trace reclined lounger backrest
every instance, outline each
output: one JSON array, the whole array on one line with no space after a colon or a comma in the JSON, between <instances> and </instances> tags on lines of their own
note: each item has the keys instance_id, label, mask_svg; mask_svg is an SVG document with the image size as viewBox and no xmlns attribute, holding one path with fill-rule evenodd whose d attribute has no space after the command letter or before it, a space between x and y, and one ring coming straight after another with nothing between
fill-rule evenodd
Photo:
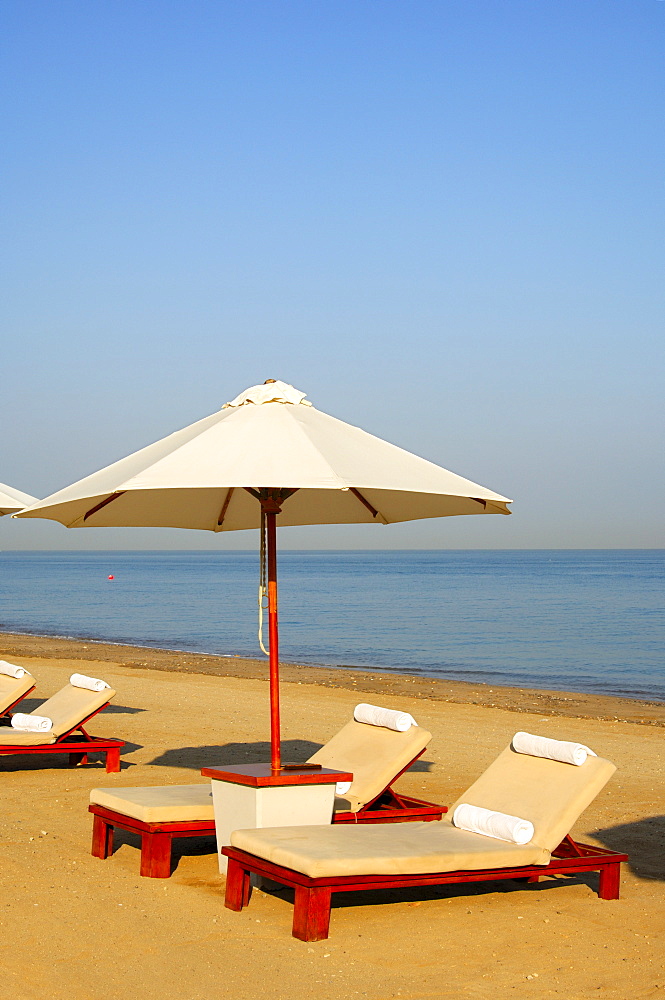
<instances>
[{"instance_id":1,"label":"reclined lounger backrest","mask_svg":"<svg viewBox=\"0 0 665 1000\"><path fill-rule=\"evenodd\" d=\"M100 692L79 688L68 684L37 708L32 714L50 718L53 723L51 732L56 738L66 733L75 727L113 698L116 693L113 689L106 688Z\"/></svg>"},{"instance_id":2,"label":"reclined lounger backrest","mask_svg":"<svg viewBox=\"0 0 665 1000\"><path fill-rule=\"evenodd\" d=\"M615 765L603 758L589 756L584 764L579 766L515 752L509 745L470 788L451 806L443 821L450 822L457 804L465 803L498 811L529 820L534 826L533 843L550 851L554 851L571 829L578 818L596 796L616 770Z\"/></svg>"},{"instance_id":3,"label":"reclined lounger backrest","mask_svg":"<svg viewBox=\"0 0 665 1000\"><path fill-rule=\"evenodd\" d=\"M22 678L16 678L0 673L0 712L4 712L35 685L35 680L33 676L26 672Z\"/></svg>"},{"instance_id":4,"label":"reclined lounger backrest","mask_svg":"<svg viewBox=\"0 0 665 1000\"><path fill-rule=\"evenodd\" d=\"M399 732L351 720L308 760L329 768L353 772L354 777L349 794L354 812L377 797L415 757L423 751L431 739L431 733L418 726L412 726L405 732Z\"/></svg>"}]
</instances>

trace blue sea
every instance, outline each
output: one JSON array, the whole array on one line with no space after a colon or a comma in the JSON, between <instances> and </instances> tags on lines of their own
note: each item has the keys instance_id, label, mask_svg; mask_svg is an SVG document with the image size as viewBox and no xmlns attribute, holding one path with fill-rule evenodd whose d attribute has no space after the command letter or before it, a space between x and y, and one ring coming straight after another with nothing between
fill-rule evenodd
<instances>
[{"instance_id":1,"label":"blue sea","mask_svg":"<svg viewBox=\"0 0 665 1000\"><path fill-rule=\"evenodd\" d=\"M280 658L286 661L390 671L489 684L610 694L665 701L663 642L663 589L665 550L417 551L280 551L279 556ZM0 630L98 640L223 655L260 656L256 637L258 558L255 552L8 552L0 553Z\"/></svg>"}]
</instances>

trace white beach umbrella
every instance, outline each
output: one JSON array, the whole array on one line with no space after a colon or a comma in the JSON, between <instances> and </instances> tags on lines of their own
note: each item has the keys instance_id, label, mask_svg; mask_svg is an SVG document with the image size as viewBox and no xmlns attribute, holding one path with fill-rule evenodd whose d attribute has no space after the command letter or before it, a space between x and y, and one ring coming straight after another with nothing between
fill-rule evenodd
<instances>
[{"instance_id":1,"label":"white beach umbrella","mask_svg":"<svg viewBox=\"0 0 665 1000\"><path fill-rule=\"evenodd\" d=\"M14 513L37 502L36 498L8 486L4 484L0 483L0 516Z\"/></svg>"},{"instance_id":2,"label":"white beach umbrella","mask_svg":"<svg viewBox=\"0 0 665 1000\"><path fill-rule=\"evenodd\" d=\"M509 514L508 499L316 409L292 386L273 380L245 391L217 412L24 509L15 516L50 518L70 527L147 526L195 528L222 531L264 527L268 556L268 591L271 697L271 763L280 767L276 555L276 523L283 525L354 523L384 523L463 514Z\"/></svg>"}]
</instances>

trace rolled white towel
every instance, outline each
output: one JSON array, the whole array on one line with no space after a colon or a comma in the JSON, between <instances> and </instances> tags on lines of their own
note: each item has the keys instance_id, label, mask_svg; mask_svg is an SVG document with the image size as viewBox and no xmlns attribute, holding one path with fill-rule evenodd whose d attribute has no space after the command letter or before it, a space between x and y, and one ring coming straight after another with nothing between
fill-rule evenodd
<instances>
[{"instance_id":1,"label":"rolled white towel","mask_svg":"<svg viewBox=\"0 0 665 1000\"><path fill-rule=\"evenodd\" d=\"M349 791L351 787L352 782L348 781L341 782L336 782L336 793L338 796L342 796L346 795Z\"/></svg>"},{"instance_id":2,"label":"rolled white towel","mask_svg":"<svg viewBox=\"0 0 665 1000\"><path fill-rule=\"evenodd\" d=\"M8 675L17 679L23 678L27 671L23 668L3 660L0 660L0 673Z\"/></svg>"},{"instance_id":3,"label":"rolled white towel","mask_svg":"<svg viewBox=\"0 0 665 1000\"><path fill-rule=\"evenodd\" d=\"M453 825L461 829L493 838L521 845L529 843L534 835L534 828L531 822L510 815L463 803L457 806L453 815Z\"/></svg>"},{"instance_id":4,"label":"rolled white towel","mask_svg":"<svg viewBox=\"0 0 665 1000\"><path fill-rule=\"evenodd\" d=\"M47 717L43 717L31 714L15 713L12 717L11 726L19 731L28 732L46 732L52 729L53 723L51 719Z\"/></svg>"},{"instance_id":5,"label":"rolled white towel","mask_svg":"<svg viewBox=\"0 0 665 1000\"><path fill-rule=\"evenodd\" d=\"M378 726L405 733L412 725L418 725L414 718L408 713L383 708L364 703L357 705L354 711L354 719L359 722L371 725Z\"/></svg>"},{"instance_id":6,"label":"rolled white towel","mask_svg":"<svg viewBox=\"0 0 665 1000\"><path fill-rule=\"evenodd\" d=\"M546 738L523 732L517 732L513 738L512 743L513 748L516 752L550 759L579 766L585 763L587 756L597 756L592 750L583 744Z\"/></svg>"},{"instance_id":7,"label":"rolled white towel","mask_svg":"<svg viewBox=\"0 0 665 1000\"><path fill-rule=\"evenodd\" d=\"M93 691L100 692L104 689L111 687L105 681L80 674L76 673L71 675L69 682L72 686L88 689Z\"/></svg>"}]
</instances>

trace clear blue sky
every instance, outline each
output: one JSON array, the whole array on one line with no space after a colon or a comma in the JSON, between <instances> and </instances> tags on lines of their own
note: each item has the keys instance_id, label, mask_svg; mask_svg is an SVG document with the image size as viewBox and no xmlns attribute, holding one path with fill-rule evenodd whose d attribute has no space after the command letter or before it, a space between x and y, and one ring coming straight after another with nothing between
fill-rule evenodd
<instances>
[{"instance_id":1,"label":"clear blue sky","mask_svg":"<svg viewBox=\"0 0 665 1000\"><path fill-rule=\"evenodd\" d=\"M662 547L665 168L665 3L658 0L213 0L4 0L0 8L2 322L1 481L41 497L214 410L246 386L274 376L305 390L315 405L515 499L513 517L455 518L384 528L286 529L280 543L286 547ZM135 530L70 531L46 521L0 519L0 548L254 547L253 535Z\"/></svg>"}]
</instances>

